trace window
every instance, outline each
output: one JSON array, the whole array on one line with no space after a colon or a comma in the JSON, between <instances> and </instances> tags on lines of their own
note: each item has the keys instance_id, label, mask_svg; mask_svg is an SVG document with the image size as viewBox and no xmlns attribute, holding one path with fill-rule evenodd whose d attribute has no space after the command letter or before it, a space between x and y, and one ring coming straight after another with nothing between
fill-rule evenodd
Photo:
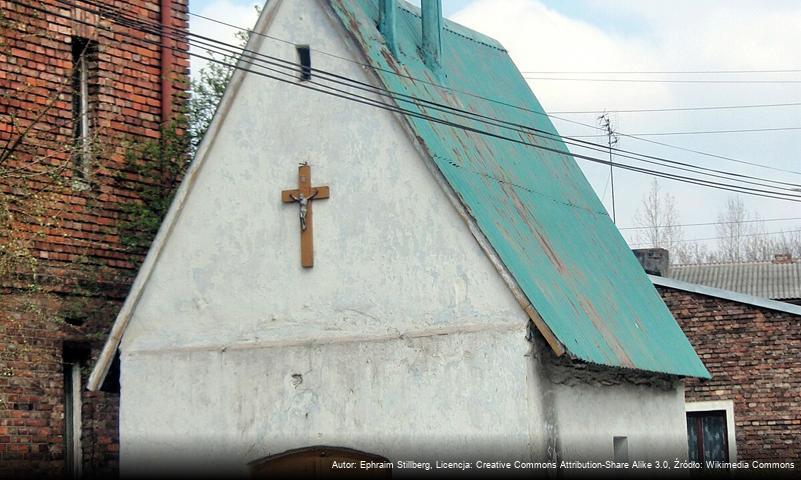
<instances>
[{"instance_id":1,"label":"window","mask_svg":"<svg viewBox=\"0 0 801 480\"><path fill-rule=\"evenodd\" d=\"M96 43L81 37L72 37L72 63L73 67L72 80L72 100L73 142L74 151L73 156L76 177L81 180L86 179L91 159L91 123L90 96L92 92L91 83L93 79L92 71L96 49Z\"/></svg>"},{"instance_id":2,"label":"window","mask_svg":"<svg viewBox=\"0 0 801 480\"><path fill-rule=\"evenodd\" d=\"M626 436L614 436L613 439L613 452L614 456L613 460L616 462L629 462L628 445L628 440Z\"/></svg>"},{"instance_id":3,"label":"window","mask_svg":"<svg viewBox=\"0 0 801 480\"><path fill-rule=\"evenodd\" d=\"M736 445L734 433L733 401L711 401L709 402L687 402L686 409L689 460L699 462L704 466L707 461L736 462Z\"/></svg>"},{"instance_id":4,"label":"window","mask_svg":"<svg viewBox=\"0 0 801 480\"><path fill-rule=\"evenodd\" d=\"M708 411L687 413L688 444L689 460L699 462L714 461L729 462L728 452L725 411Z\"/></svg>"},{"instance_id":5,"label":"window","mask_svg":"<svg viewBox=\"0 0 801 480\"><path fill-rule=\"evenodd\" d=\"M312 75L311 74L311 68L310 47L307 45L303 45L301 46L297 46L297 51L298 55L299 63L301 67L300 72L300 80L303 81L310 80Z\"/></svg>"},{"instance_id":6,"label":"window","mask_svg":"<svg viewBox=\"0 0 801 480\"><path fill-rule=\"evenodd\" d=\"M88 348L84 345L65 344L63 350L64 394L64 431L65 453L65 471L68 477L80 478L82 470L81 428L82 424L81 409L82 404L81 397L81 366L84 359L88 358Z\"/></svg>"}]
</instances>

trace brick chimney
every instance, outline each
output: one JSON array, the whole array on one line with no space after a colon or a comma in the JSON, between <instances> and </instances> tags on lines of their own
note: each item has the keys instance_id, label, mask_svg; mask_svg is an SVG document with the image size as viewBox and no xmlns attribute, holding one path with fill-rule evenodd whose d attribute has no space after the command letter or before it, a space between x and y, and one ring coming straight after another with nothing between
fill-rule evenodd
<instances>
[{"instance_id":1,"label":"brick chimney","mask_svg":"<svg viewBox=\"0 0 801 480\"><path fill-rule=\"evenodd\" d=\"M667 276L669 272L669 251L663 248L649 248L645 249L634 249L632 250L635 256L648 274L659 276Z\"/></svg>"},{"instance_id":2,"label":"brick chimney","mask_svg":"<svg viewBox=\"0 0 801 480\"><path fill-rule=\"evenodd\" d=\"M772 263L777 264L789 264L794 263L794 261L791 253L779 253L775 254Z\"/></svg>"}]
</instances>

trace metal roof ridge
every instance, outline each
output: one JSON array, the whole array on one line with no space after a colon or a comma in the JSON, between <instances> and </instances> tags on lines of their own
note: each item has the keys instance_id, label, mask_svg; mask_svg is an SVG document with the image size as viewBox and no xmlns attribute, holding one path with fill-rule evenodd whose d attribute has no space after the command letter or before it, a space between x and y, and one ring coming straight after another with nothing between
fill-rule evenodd
<instances>
[{"instance_id":1,"label":"metal roof ridge","mask_svg":"<svg viewBox=\"0 0 801 480\"><path fill-rule=\"evenodd\" d=\"M648 278L656 285L724 299L740 303L744 303L767 309L784 312L801 316L801 306L779 301L738 292L714 287L682 281L667 277L662 277L648 274Z\"/></svg>"}]
</instances>

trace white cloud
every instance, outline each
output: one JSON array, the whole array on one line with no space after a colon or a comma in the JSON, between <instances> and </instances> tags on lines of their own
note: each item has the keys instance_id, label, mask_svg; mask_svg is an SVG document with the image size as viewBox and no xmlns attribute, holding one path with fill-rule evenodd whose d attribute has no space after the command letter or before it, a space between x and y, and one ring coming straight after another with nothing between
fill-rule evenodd
<instances>
[{"instance_id":1,"label":"white cloud","mask_svg":"<svg viewBox=\"0 0 801 480\"><path fill-rule=\"evenodd\" d=\"M582 21L569 18L536 1L522 0L477 0L451 18L456 21L498 39L507 49L521 71L626 70L651 70L660 68L660 63L648 46L637 43L635 39L611 33ZM662 86L650 87L636 87L621 89L614 85L601 85L602 93L585 83L574 85L565 90L564 83L555 81L533 81L532 85L541 101L550 109L557 107L561 110L586 109L589 105L600 106L599 96L610 102L618 102L626 104L649 102L666 102L669 98L667 89Z\"/></svg>"},{"instance_id":2,"label":"white cloud","mask_svg":"<svg viewBox=\"0 0 801 480\"><path fill-rule=\"evenodd\" d=\"M522 71L650 71L801 68L801 28L801 6L796 2L697 1L645 2L637 0L586 0L587 9L604 9L609 20L605 23L573 18L553 9L538 0L476 0L450 18L501 41ZM628 83L600 83L557 81L531 81L532 89L548 111L773 103L801 101L801 84L765 84L759 85ZM679 131L796 126L801 125L801 108L785 108L674 113L619 114L616 127L623 132ZM801 144L798 131L761 134L659 137L655 140L801 172ZM728 193L663 180L663 187L676 196L684 222L713 221ZM801 177L691 154L623 138L619 147L713 168L801 183ZM619 224L630 225L649 180L631 173L615 172ZM749 208L760 211L763 217L797 216L797 204L744 196ZM607 182L608 168L581 164L599 195ZM728 79L801 79L799 74L776 75L756 74L748 76L713 76ZM571 136L594 132L556 120L560 132ZM687 230L686 237L714 237L714 230ZM569 117L589 124L595 121L592 115ZM669 78L711 78L706 76L677 75ZM553 75L564 77L579 77L575 74ZM771 227L779 229L787 224L775 224ZM585 77L605 77L597 74Z\"/></svg>"},{"instance_id":3,"label":"white cloud","mask_svg":"<svg viewBox=\"0 0 801 480\"><path fill-rule=\"evenodd\" d=\"M548 6L548 0L475 0L449 18L502 41L521 71L645 71L801 68L801 28L801 4L795 0L754 1L750 0L675 0L668 2L633 0L587 0L556 5L561 9L577 5L586 9L578 19ZM535 81L531 87L548 111L801 102L801 84L790 85L660 84ZM613 118L619 131L632 132L733 129L801 125L801 107L652 114L621 114ZM656 140L777 167L801 171L801 133L780 132L733 135L655 137ZM675 195L683 222L713 222L728 193L662 180L663 189ZM699 165L801 183L801 177L727 162L623 138L619 147ZM636 174L618 171L615 177L619 225L630 225L649 180ZM240 26L252 27L257 17L252 5L262 0L210 0L197 13ZM744 196L748 207L766 217L798 216L796 204ZM233 29L191 16L191 31L230 43L238 43ZM607 185L608 168L579 162L600 195ZM568 135L595 133L582 127L555 121L561 133ZM715 237L714 228L687 230L686 237ZM801 74L775 75L757 74L724 78L801 78ZM596 123L593 115L568 117L587 123ZM205 62L194 59L191 67L196 73ZM770 228L801 228L790 224L771 224ZM608 188L605 203L610 206ZM681 76L673 78L710 78Z\"/></svg>"},{"instance_id":4,"label":"white cloud","mask_svg":"<svg viewBox=\"0 0 801 480\"><path fill-rule=\"evenodd\" d=\"M258 16L254 5L261 5L262 1L251 1L247 2L231 0L217 0L204 5L199 11L193 12L231 25L252 29ZM190 16L190 29L192 33L210 38L230 44L239 45L242 41L236 36L237 29L215 22L194 16ZM191 69L193 76L207 64L206 60L193 56L191 60ZM192 46L192 52L205 56L208 54L203 49Z\"/></svg>"}]
</instances>

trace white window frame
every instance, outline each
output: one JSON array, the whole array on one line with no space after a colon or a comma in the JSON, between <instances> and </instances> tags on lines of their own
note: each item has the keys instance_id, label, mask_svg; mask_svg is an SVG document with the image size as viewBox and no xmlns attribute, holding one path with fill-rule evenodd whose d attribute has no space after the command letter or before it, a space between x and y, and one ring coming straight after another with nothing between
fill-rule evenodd
<instances>
[{"instance_id":1,"label":"white window frame","mask_svg":"<svg viewBox=\"0 0 801 480\"><path fill-rule=\"evenodd\" d=\"M65 453L67 464L71 471L66 472L67 476L73 478L80 478L82 474L82 447L81 443L82 427L81 371L79 362L68 364L65 373L68 377L71 387L70 392L65 392L65 427L69 433L65 432L68 442ZM66 415L68 408L70 415ZM67 425L67 420L72 421Z\"/></svg>"},{"instance_id":2,"label":"white window frame","mask_svg":"<svg viewBox=\"0 0 801 480\"><path fill-rule=\"evenodd\" d=\"M735 431L734 410L734 402L731 400L717 400L715 401L707 401L685 402L685 412L688 413L712 411L725 411L726 419L728 453L729 461L733 463L737 461L737 448Z\"/></svg>"},{"instance_id":3,"label":"white window frame","mask_svg":"<svg viewBox=\"0 0 801 480\"><path fill-rule=\"evenodd\" d=\"M87 180L90 175L92 160L92 128L90 116L91 110L89 95L90 66L88 57L93 47L92 40L82 39L85 43L72 68L76 69L77 90L73 92L80 96L80 102L76 106L78 110L74 119L79 125L79 135L75 140L76 156L77 162L76 169L77 177L73 177L73 188L80 190L86 189L88 185Z\"/></svg>"},{"instance_id":4,"label":"white window frame","mask_svg":"<svg viewBox=\"0 0 801 480\"><path fill-rule=\"evenodd\" d=\"M77 67L79 70L79 87L81 99L79 117L80 115L81 132L80 141L82 153L84 160L88 159L90 150L90 138L89 109L89 73L88 71L87 52L83 51L79 58Z\"/></svg>"}]
</instances>

